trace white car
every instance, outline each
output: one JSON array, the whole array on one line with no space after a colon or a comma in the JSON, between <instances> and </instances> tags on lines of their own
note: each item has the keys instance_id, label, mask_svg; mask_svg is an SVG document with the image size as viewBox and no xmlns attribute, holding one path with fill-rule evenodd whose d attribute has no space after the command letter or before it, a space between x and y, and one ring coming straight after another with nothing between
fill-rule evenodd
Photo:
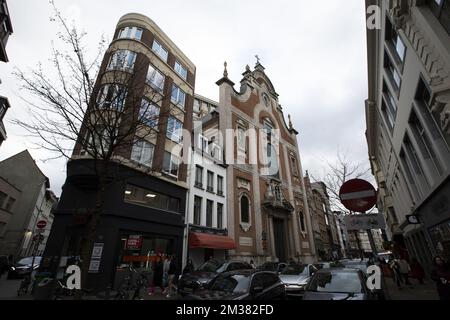
<instances>
[{"instance_id":1,"label":"white car","mask_svg":"<svg viewBox=\"0 0 450 320\"><path fill-rule=\"evenodd\" d=\"M294 297L299 298L303 297L305 287L310 281L312 276L318 269L314 265L310 264L301 265L299 264L290 264L281 272L279 276L281 281L285 284L286 288L286 295L289 297Z\"/></svg>"}]
</instances>

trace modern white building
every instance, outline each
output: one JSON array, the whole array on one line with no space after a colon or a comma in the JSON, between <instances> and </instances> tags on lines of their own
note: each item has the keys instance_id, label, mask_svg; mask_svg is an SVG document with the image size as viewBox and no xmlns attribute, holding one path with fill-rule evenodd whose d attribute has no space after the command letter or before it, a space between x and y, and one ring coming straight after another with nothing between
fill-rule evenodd
<instances>
[{"instance_id":1,"label":"modern white building","mask_svg":"<svg viewBox=\"0 0 450 320\"><path fill-rule=\"evenodd\" d=\"M228 237L227 197L226 168L223 159L223 148L217 143L218 123L218 114L214 111L194 123L194 139L188 175L189 179L189 189L187 215L188 228L185 239L185 245L184 266L188 258L192 260L196 268L211 258L222 260L227 257L227 250L235 248L234 240ZM196 96L196 100L203 104L201 96Z\"/></svg>"}]
</instances>

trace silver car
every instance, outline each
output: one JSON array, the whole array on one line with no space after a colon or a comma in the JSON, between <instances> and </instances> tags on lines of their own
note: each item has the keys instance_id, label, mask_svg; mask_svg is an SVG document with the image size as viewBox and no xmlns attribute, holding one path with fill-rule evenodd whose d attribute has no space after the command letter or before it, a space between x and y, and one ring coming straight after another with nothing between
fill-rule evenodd
<instances>
[{"instance_id":1,"label":"silver car","mask_svg":"<svg viewBox=\"0 0 450 320\"><path fill-rule=\"evenodd\" d=\"M319 270L313 265L311 264L300 265L302 264L290 264L283 270L279 276L281 281L285 284L286 288L286 293L288 297L292 297L299 298L303 297L304 291L306 286L309 282L314 273Z\"/></svg>"}]
</instances>

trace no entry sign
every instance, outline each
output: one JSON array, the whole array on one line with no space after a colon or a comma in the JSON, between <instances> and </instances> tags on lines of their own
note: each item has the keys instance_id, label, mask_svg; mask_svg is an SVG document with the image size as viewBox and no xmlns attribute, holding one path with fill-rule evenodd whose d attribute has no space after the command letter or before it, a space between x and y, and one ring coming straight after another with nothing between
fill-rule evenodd
<instances>
[{"instance_id":1,"label":"no entry sign","mask_svg":"<svg viewBox=\"0 0 450 320\"><path fill-rule=\"evenodd\" d=\"M45 220L41 220L39 221L38 221L36 225L38 227L36 228L42 229L46 227L47 223Z\"/></svg>"},{"instance_id":2,"label":"no entry sign","mask_svg":"<svg viewBox=\"0 0 450 320\"><path fill-rule=\"evenodd\" d=\"M339 196L342 203L345 207L351 211L360 212L365 212L369 210L375 206L376 202L377 195L376 191L372 185L368 182L364 180L358 179L354 179L348 181L343 184L340 190Z\"/></svg>"}]
</instances>

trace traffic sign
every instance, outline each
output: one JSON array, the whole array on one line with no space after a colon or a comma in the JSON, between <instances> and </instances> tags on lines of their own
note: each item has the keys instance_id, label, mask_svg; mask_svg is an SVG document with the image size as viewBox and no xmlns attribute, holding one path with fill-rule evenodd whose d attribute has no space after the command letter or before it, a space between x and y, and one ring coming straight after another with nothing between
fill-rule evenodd
<instances>
[{"instance_id":1,"label":"traffic sign","mask_svg":"<svg viewBox=\"0 0 450 320\"><path fill-rule=\"evenodd\" d=\"M354 179L348 181L343 184L340 190L339 195L340 199L342 203L348 210L358 212L365 212L369 210L375 206L377 197L377 193L374 187L368 182L364 180L360 179Z\"/></svg>"},{"instance_id":2,"label":"traffic sign","mask_svg":"<svg viewBox=\"0 0 450 320\"><path fill-rule=\"evenodd\" d=\"M39 221L38 221L36 225L38 227L36 228L42 229L46 227L47 223L45 220L41 220Z\"/></svg>"}]
</instances>

